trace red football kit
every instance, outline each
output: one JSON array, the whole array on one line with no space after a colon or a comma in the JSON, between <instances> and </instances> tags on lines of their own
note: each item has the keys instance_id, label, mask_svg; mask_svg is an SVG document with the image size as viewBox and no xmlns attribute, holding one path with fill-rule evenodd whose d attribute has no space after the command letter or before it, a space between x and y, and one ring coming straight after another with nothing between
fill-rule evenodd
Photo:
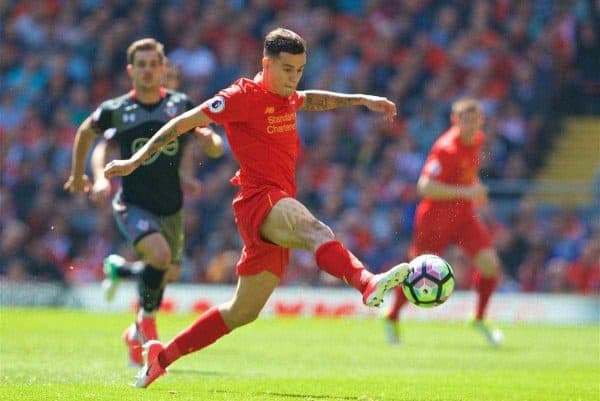
<instances>
[{"instance_id":1,"label":"red football kit","mask_svg":"<svg viewBox=\"0 0 600 401\"><path fill-rule=\"evenodd\" d=\"M474 256L481 250L492 246L491 236L477 216L473 201L466 199L436 200L425 198L418 205L415 218L413 242L410 251L411 258L424 253L430 253L442 255L449 244L456 244L462 247L469 256ZM484 139L484 133L477 132L473 144L463 144L459 137L458 127L452 127L435 142L423 168L421 175L442 183L452 185L468 186L477 183L480 163L480 152Z\"/></svg>"},{"instance_id":2,"label":"red football kit","mask_svg":"<svg viewBox=\"0 0 600 401\"><path fill-rule=\"evenodd\" d=\"M285 197L292 197L296 196L295 172L300 143L296 127L296 112L302 105L305 98L295 91L290 97L283 97L268 90L262 82L262 75L258 74L253 80L241 78L201 105L201 110L216 123L223 125L233 154L240 166L236 174L231 180L232 184L239 186L240 190L232 202L236 224L244 245L237 269L238 275L251 275L266 270L281 277L289 261L290 250L265 241L260 235L260 226L275 203Z\"/></svg>"}]
</instances>

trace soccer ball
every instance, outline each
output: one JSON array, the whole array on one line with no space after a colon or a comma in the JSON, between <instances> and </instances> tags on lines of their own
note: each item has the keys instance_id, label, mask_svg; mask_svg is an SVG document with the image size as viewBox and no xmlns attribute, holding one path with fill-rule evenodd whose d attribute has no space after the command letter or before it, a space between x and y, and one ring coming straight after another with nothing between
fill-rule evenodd
<instances>
[{"instance_id":1,"label":"soccer ball","mask_svg":"<svg viewBox=\"0 0 600 401\"><path fill-rule=\"evenodd\" d=\"M437 255L429 254L425 254L417 257L409 262L412 269L402 285L403 292L409 301L417 306L427 308L440 305L448 299L454 290L455 282L455 278L453 270L449 263Z\"/></svg>"}]
</instances>

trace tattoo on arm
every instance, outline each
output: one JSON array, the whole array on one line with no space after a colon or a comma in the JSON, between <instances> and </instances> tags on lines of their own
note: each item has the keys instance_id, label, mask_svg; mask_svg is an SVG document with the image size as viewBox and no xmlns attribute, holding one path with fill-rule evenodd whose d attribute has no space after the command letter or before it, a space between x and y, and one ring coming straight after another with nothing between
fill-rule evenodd
<instances>
[{"instance_id":1,"label":"tattoo on arm","mask_svg":"<svg viewBox=\"0 0 600 401\"><path fill-rule=\"evenodd\" d=\"M158 151L169 143L176 139L180 134L178 131L177 124L173 123L166 126L161 129L155 133L153 137L141 148L136 153L139 157L140 163L144 161L153 154Z\"/></svg>"},{"instance_id":2,"label":"tattoo on arm","mask_svg":"<svg viewBox=\"0 0 600 401\"><path fill-rule=\"evenodd\" d=\"M361 101L361 95L353 94L346 94L326 91L314 90L307 90L309 91L304 91L305 97L301 110L308 111L321 111L333 109L341 107L359 105Z\"/></svg>"},{"instance_id":3,"label":"tattoo on arm","mask_svg":"<svg viewBox=\"0 0 600 401\"><path fill-rule=\"evenodd\" d=\"M176 127L177 126L172 126L163 133L156 138L156 142L152 148L152 150L156 151L158 150L172 141L176 138L177 138L178 134Z\"/></svg>"},{"instance_id":4,"label":"tattoo on arm","mask_svg":"<svg viewBox=\"0 0 600 401\"><path fill-rule=\"evenodd\" d=\"M138 165L140 164L153 154L169 143L173 141L179 136L199 126L207 126L211 121L202 111L200 106L198 106L178 116L171 120L159 129L146 144L135 153L132 157Z\"/></svg>"}]
</instances>

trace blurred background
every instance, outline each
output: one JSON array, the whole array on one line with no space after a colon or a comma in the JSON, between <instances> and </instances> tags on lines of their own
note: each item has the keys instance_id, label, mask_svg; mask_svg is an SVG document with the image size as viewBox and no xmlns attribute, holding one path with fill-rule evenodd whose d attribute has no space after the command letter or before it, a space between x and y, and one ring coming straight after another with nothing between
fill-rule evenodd
<instances>
[{"instance_id":1,"label":"blurred background","mask_svg":"<svg viewBox=\"0 0 600 401\"><path fill-rule=\"evenodd\" d=\"M416 202L415 184L432 142L449 126L449 105L460 96L474 96L483 102L487 121L481 180L490 187L490 203L480 208L504 263L501 292L553 292L599 295L600 285L600 1L594 0L394 0L382 1L340 0L322 1L294 0L163 0L83 0L0 1L0 156L1 160L0 281L5 283L54 282L63 287L101 282L102 259L115 251L134 261L135 255L117 230L109 204L95 206L84 196L71 196L61 189L69 174L72 145L76 128L102 101L129 91L130 83L125 71L127 46L136 39L151 36L164 43L170 62L179 67L181 89L199 103L241 76L253 77L260 68L263 34L280 25L302 34L308 41L308 63L300 87L375 94L391 98L399 106L399 117L393 125L381 123L374 115L356 108L324 113L299 113L298 126L304 148L298 167L299 199L327 224L355 254L377 273L405 259ZM229 205L236 189L227 182L238 166L229 153L214 161L197 153L197 176L204 182L201 196L186 199L186 240L183 283L235 283L235 267L241 246ZM295 252L284 280L285 285L338 286L319 272L310 253ZM469 289L472 268L457 248L446 255L459 275L459 288Z\"/></svg>"}]
</instances>

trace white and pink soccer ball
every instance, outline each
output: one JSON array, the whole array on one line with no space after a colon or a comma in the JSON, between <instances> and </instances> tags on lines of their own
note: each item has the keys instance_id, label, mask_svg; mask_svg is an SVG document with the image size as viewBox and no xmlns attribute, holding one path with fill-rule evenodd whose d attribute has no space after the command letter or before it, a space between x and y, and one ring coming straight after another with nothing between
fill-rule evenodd
<instances>
[{"instance_id":1,"label":"white and pink soccer ball","mask_svg":"<svg viewBox=\"0 0 600 401\"><path fill-rule=\"evenodd\" d=\"M431 254L423 254L410 261L411 271L403 283L402 286L403 291L409 301L417 306L427 308L440 305L448 299L454 290L455 282L455 278L453 270L449 263L439 256Z\"/></svg>"}]
</instances>

